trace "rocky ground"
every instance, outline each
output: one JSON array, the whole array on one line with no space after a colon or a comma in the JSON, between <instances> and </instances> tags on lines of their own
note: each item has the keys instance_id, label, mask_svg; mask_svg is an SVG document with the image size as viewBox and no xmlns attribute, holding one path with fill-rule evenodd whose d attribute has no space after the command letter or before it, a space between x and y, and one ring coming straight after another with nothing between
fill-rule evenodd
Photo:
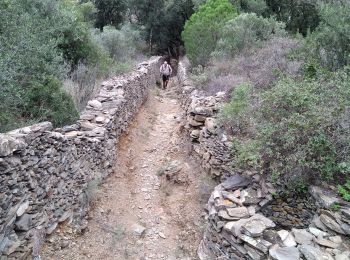
<instances>
[{"instance_id":1,"label":"rocky ground","mask_svg":"<svg viewBox=\"0 0 350 260\"><path fill-rule=\"evenodd\" d=\"M115 174L104 181L99 188L99 183L93 183L89 189L89 196L93 206L88 217L88 224L86 230L76 230L73 225L66 225L59 228L57 232L48 238L41 255L43 259L165 259L197 259L196 251L202 237L203 228L205 221L203 217L203 207L206 203L214 185L210 177L206 176L195 159L191 157L191 144L187 139L183 128L184 114L176 97L176 83L172 83L167 90L154 89L127 132L121 139L118 146L118 162L115 168Z\"/></svg>"}]
</instances>

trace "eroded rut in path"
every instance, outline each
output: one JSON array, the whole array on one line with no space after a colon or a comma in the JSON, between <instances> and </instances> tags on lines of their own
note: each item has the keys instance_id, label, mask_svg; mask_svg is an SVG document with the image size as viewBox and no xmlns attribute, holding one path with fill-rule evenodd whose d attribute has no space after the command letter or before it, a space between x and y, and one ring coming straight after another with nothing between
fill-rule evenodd
<instances>
[{"instance_id":1,"label":"eroded rut in path","mask_svg":"<svg viewBox=\"0 0 350 260\"><path fill-rule=\"evenodd\" d=\"M203 209L213 185L197 163L190 155L190 142L186 140L182 125L184 115L175 94L175 83L167 91L152 89L148 99L127 131L120 140L118 146L118 162L115 169L115 174L106 179L100 187L91 191L94 201L93 208L89 214L89 222L87 231L82 236L76 236L69 227L64 227L51 237L44 249L43 259L160 259L197 259L196 250L201 238L204 221L202 217Z\"/></svg>"}]
</instances>

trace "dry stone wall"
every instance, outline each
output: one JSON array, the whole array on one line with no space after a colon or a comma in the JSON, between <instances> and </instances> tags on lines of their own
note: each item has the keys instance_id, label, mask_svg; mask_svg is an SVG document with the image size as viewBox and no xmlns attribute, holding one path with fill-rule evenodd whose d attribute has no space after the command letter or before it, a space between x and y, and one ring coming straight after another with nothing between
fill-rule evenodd
<instances>
[{"instance_id":1,"label":"dry stone wall","mask_svg":"<svg viewBox=\"0 0 350 260\"><path fill-rule=\"evenodd\" d=\"M214 96L208 96L195 89L187 76L187 70L189 63L186 59L179 62L178 73L178 79L182 88L183 103L187 114L187 128L193 143L193 149L202 162L202 166L210 172L213 177L219 177L222 181L213 191L206 206L207 214L207 226L201 243L198 249L198 255L201 260L228 259L239 259L260 260L264 259L293 260L303 259L310 260L343 260L350 259L350 204L331 194L326 190L311 185L308 198L291 197L275 199L274 197L279 194L278 187L267 181L259 174L250 173L242 174L236 174L230 171L230 137L217 122L217 115L224 102L224 93L218 93ZM329 210L335 202L338 206L338 213Z\"/></svg>"},{"instance_id":2,"label":"dry stone wall","mask_svg":"<svg viewBox=\"0 0 350 260\"><path fill-rule=\"evenodd\" d=\"M23 259L32 253L34 257L38 257L42 239L47 234L51 234L61 222L80 221L87 211L90 194L99 182L115 170L116 150L116 144L121 134L146 98L149 89L154 86L159 73L160 57L154 57L147 62L141 63L138 68L127 76L117 77L103 83L100 91L94 100L89 101L85 110L76 124L53 130L52 124L48 122L42 123L19 129L0 135L0 197L1 201L0 214L0 245L1 259ZM83 222L80 227L84 228Z\"/></svg>"}]
</instances>

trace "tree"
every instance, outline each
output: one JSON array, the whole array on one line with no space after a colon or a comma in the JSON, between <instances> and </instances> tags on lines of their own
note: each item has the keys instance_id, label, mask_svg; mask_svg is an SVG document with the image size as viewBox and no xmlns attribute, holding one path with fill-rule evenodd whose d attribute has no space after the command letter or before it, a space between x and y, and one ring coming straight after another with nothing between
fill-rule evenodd
<instances>
[{"instance_id":1,"label":"tree","mask_svg":"<svg viewBox=\"0 0 350 260\"><path fill-rule=\"evenodd\" d=\"M103 30L103 26L109 25L117 27L124 21L124 15L127 9L127 4L126 0L94 0L94 3L97 9L97 14L95 26L101 30Z\"/></svg>"},{"instance_id":2,"label":"tree","mask_svg":"<svg viewBox=\"0 0 350 260\"><path fill-rule=\"evenodd\" d=\"M141 0L129 0L130 18L131 21L136 20L138 24L142 29L145 39L148 43L150 52L164 52L170 50L175 57L176 55L176 49L181 43L181 33L186 20L193 14L193 5L191 0L147 0L149 1Z\"/></svg>"},{"instance_id":3,"label":"tree","mask_svg":"<svg viewBox=\"0 0 350 260\"><path fill-rule=\"evenodd\" d=\"M312 31L318 26L319 22L319 17L318 8L316 0L306 1L308 0L266 0L269 15L276 15L277 19L286 23L286 29L294 33L299 32L303 35L306 36L309 30Z\"/></svg>"},{"instance_id":4,"label":"tree","mask_svg":"<svg viewBox=\"0 0 350 260\"><path fill-rule=\"evenodd\" d=\"M237 16L237 12L234 6L227 0L209 0L199 8L198 12L194 13L186 23L182 35L187 53L191 61L196 65L204 65L209 60L210 54L214 51L220 35L220 30L227 21L232 19Z\"/></svg>"},{"instance_id":5,"label":"tree","mask_svg":"<svg viewBox=\"0 0 350 260\"><path fill-rule=\"evenodd\" d=\"M348 4L332 3L334 4L325 4L321 6L321 13L320 11L321 21L319 26L315 31L308 39L312 50L322 65L332 70L335 70L339 68L350 64L350 5Z\"/></svg>"}]
</instances>

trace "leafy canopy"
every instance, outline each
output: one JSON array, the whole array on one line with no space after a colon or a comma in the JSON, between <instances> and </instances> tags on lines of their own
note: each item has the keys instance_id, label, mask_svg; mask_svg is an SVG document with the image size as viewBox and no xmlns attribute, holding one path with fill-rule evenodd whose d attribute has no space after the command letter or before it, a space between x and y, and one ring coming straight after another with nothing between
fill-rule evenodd
<instances>
[{"instance_id":1,"label":"leafy canopy","mask_svg":"<svg viewBox=\"0 0 350 260\"><path fill-rule=\"evenodd\" d=\"M191 61L196 65L200 64L203 65L208 61L210 54L215 48L220 35L220 30L227 21L232 19L237 16L236 8L227 0L208 0L205 4L200 6L198 12L194 13L186 23L182 34L182 38L184 42L187 53Z\"/></svg>"}]
</instances>

